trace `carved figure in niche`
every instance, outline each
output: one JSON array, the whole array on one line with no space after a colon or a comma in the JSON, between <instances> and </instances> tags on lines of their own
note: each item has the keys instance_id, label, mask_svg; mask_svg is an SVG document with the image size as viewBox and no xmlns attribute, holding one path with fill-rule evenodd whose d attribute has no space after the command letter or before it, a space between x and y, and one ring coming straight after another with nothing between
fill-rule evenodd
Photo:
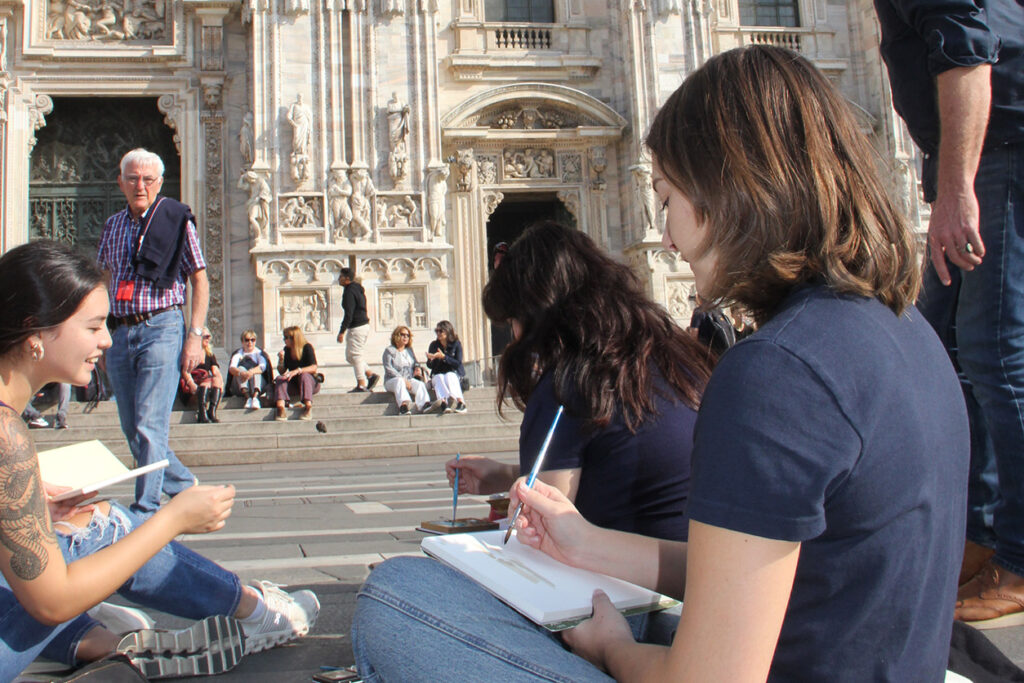
<instances>
[{"instance_id":1,"label":"carved figure in niche","mask_svg":"<svg viewBox=\"0 0 1024 683\"><path fill-rule=\"evenodd\" d=\"M379 216L383 214L385 218L383 222L390 227L408 227L414 225L414 216L417 210L416 204L411 195L407 195L403 197L402 202L389 205L382 201L378 205Z\"/></svg>"},{"instance_id":2,"label":"carved figure in niche","mask_svg":"<svg viewBox=\"0 0 1024 683\"><path fill-rule=\"evenodd\" d=\"M590 149L588 153L590 161L590 167L592 186L594 190L604 190L606 186L606 182L603 175L607 167L606 151L604 146L597 146Z\"/></svg>"},{"instance_id":3,"label":"carved figure in niche","mask_svg":"<svg viewBox=\"0 0 1024 683\"><path fill-rule=\"evenodd\" d=\"M255 243L267 239L272 194L268 184L262 176L250 170L242 172L238 182L239 189L249 189L249 196L246 204L251 240Z\"/></svg>"},{"instance_id":4,"label":"carved figure in niche","mask_svg":"<svg viewBox=\"0 0 1024 683\"><path fill-rule=\"evenodd\" d=\"M494 184L497 179L496 163L493 157L481 156L478 171L481 184Z\"/></svg>"},{"instance_id":5,"label":"carved figure in niche","mask_svg":"<svg viewBox=\"0 0 1024 683\"><path fill-rule=\"evenodd\" d=\"M637 164L630 167L633 176L635 190L640 201L643 227L645 231L660 231L660 226L658 220L658 206L656 194L653 188L650 168L645 164Z\"/></svg>"},{"instance_id":6,"label":"carved figure in niche","mask_svg":"<svg viewBox=\"0 0 1024 683\"><path fill-rule=\"evenodd\" d=\"M315 331L322 331L327 329L327 308L326 297L322 291L317 290L309 295L305 303L305 322L304 329Z\"/></svg>"},{"instance_id":7,"label":"carved figure in niche","mask_svg":"<svg viewBox=\"0 0 1024 683\"><path fill-rule=\"evenodd\" d=\"M407 174L408 155L407 150L407 141L409 133L410 106L402 103L397 99L397 93L393 92L392 97L387 104L387 117L391 150L388 158L389 172L393 182L397 184L405 178Z\"/></svg>"},{"instance_id":8,"label":"carved figure in niche","mask_svg":"<svg viewBox=\"0 0 1024 683\"><path fill-rule=\"evenodd\" d=\"M254 148L255 144L254 137L254 114L250 111L244 115L239 134L239 148L243 161L248 165L252 165L254 158Z\"/></svg>"},{"instance_id":9,"label":"carved figure in niche","mask_svg":"<svg viewBox=\"0 0 1024 683\"><path fill-rule=\"evenodd\" d=\"M328 204L333 222L335 239L340 239L346 235L353 217L353 213L349 202L353 189L346 172L342 169L332 169L327 190Z\"/></svg>"},{"instance_id":10,"label":"carved figure in niche","mask_svg":"<svg viewBox=\"0 0 1024 683\"><path fill-rule=\"evenodd\" d=\"M293 155L309 156L311 141L312 117L311 109L303 103L302 94L298 92L295 102L289 107L287 118L293 128Z\"/></svg>"},{"instance_id":11,"label":"carved figure in niche","mask_svg":"<svg viewBox=\"0 0 1024 683\"><path fill-rule=\"evenodd\" d=\"M309 157L306 155L294 153L291 156L291 176L293 181L297 184L301 184L310 178L309 166Z\"/></svg>"},{"instance_id":12,"label":"carved figure in niche","mask_svg":"<svg viewBox=\"0 0 1024 683\"><path fill-rule=\"evenodd\" d=\"M581 181L582 177L581 173L582 165L581 157L577 154L568 154L561 157L562 175L562 181L566 183L577 183Z\"/></svg>"},{"instance_id":13,"label":"carved figure in niche","mask_svg":"<svg viewBox=\"0 0 1024 683\"><path fill-rule=\"evenodd\" d=\"M547 150L541 150L540 154L537 156L536 165L536 175L531 177L554 177L554 156Z\"/></svg>"},{"instance_id":14,"label":"carved figure in niche","mask_svg":"<svg viewBox=\"0 0 1024 683\"><path fill-rule=\"evenodd\" d=\"M449 174L448 166L441 166L429 172L427 180L428 186L428 209L431 235L435 237L443 236L446 226L446 203L447 181Z\"/></svg>"},{"instance_id":15,"label":"carved figure in niche","mask_svg":"<svg viewBox=\"0 0 1024 683\"><path fill-rule=\"evenodd\" d=\"M356 169L350 173L352 186L351 207L353 216L350 225L351 238L354 242L356 239L368 237L372 232L371 216L372 212L372 202L376 194L376 189L366 169Z\"/></svg>"},{"instance_id":16,"label":"carved figure in niche","mask_svg":"<svg viewBox=\"0 0 1024 683\"><path fill-rule=\"evenodd\" d=\"M289 228L313 228L318 227L319 220L314 206L306 201L304 197L291 197L287 201L282 209L282 226Z\"/></svg>"},{"instance_id":17,"label":"carved figure in niche","mask_svg":"<svg viewBox=\"0 0 1024 683\"><path fill-rule=\"evenodd\" d=\"M473 172L476 165L473 148L464 148L457 151L457 168L459 175L456 188L460 191L470 191L473 187Z\"/></svg>"}]
</instances>

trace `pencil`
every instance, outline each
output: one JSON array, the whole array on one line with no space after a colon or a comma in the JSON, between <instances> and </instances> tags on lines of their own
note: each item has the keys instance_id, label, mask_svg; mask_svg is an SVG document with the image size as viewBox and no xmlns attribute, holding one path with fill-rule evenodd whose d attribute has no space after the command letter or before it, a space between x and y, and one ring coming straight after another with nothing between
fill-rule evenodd
<instances>
[{"instance_id":1,"label":"pencil","mask_svg":"<svg viewBox=\"0 0 1024 683\"><path fill-rule=\"evenodd\" d=\"M557 411L554 419L550 427L526 482L527 488L532 488L542 465L551 442L557 425L563 413L564 407L560 405ZM523 504L521 500L515 510L505 535L503 544L507 544L513 530L516 522L523 508Z\"/></svg>"}]
</instances>

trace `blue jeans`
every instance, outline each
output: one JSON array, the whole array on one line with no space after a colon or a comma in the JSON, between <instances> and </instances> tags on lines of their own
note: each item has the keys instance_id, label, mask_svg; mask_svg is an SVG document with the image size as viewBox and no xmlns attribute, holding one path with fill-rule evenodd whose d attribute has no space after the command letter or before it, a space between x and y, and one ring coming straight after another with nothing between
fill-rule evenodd
<instances>
[{"instance_id":1,"label":"blue jeans","mask_svg":"<svg viewBox=\"0 0 1024 683\"><path fill-rule=\"evenodd\" d=\"M112 346L106 353L108 375L115 393L121 427L136 463L140 467L168 458L168 467L138 477L136 481L136 500L132 507L133 512L148 517L160 507L161 492L173 496L194 484L196 478L180 461L168 445L171 412L180 376L180 358L184 334L184 321L180 309L167 311L136 325L118 327L112 334Z\"/></svg>"},{"instance_id":2,"label":"blue jeans","mask_svg":"<svg viewBox=\"0 0 1024 683\"><path fill-rule=\"evenodd\" d=\"M56 425L66 424L67 412L69 406L71 391L71 384L61 383L59 387L59 395L56 416ZM40 411L30 402L25 408L22 414L23 418L27 421L36 419L42 417Z\"/></svg>"},{"instance_id":3,"label":"blue jeans","mask_svg":"<svg viewBox=\"0 0 1024 683\"><path fill-rule=\"evenodd\" d=\"M199 619L218 614L233 615L237 609L241 594L241 585L237 576L176 542L172 542L159 552L118 589L118 593L137 604L190 619ZM75 655L80 639L99 623L84 614L64 624L54 627L39 623L23 608L0 574L0 681L12 680L39 655L70 665L76 664ZM66 563L70 563L107 547L126 535L145 520L113 502L109 515L94 514L88 526L57 535ZM57 525L58 532L66 531Z\"/></svg>"},{"instance_id":4,"label":"blue jeans","mask_svg":"<svg viewBox=\"0 0 1024 683\"><path fill-rule=\"evenodd\" d=\"M924 271L921 293L916 304L923 316L934 329L948 352L961 384L970 425L971 445L966 532L967 539L989 548L995 548L996 541L993 529L995 508L999 497L995 455L991 439L973 389L970 382L960 367L956 337L956 314L962 280L960 270L954 267L950 268L951 284L947 286L942 284L929 260Z\"/></svg>"},{"instance_id":5,"label":"blue jeans","mask_svg":"<svg viewBox=\"0 0 1024 683\"><path fill-rule=\"evenodd\" d=\"M970 272L963 272L956 317L956 336L960 366L973 388L993 447L998 475L999 498L994 511L995 561L1018 576L1024 576L1024 144L984 151L975 182L975 189L980 209L980 228L986 251L982 265Z\"/></svg>"},{"instance_id":6,"label":"blue jeans","mask_svg":"<svg viewBox=\"0 0 1024 683\"><path fill-rule=\"evenodd\" d=\"M429 558L396 557L374 568L358 595L352 633L353 648L359 673L367 683L427 680L478 681L610 681L614 680L564 647L558 635L532 623L459 572ZM657 613L629 619L635 637L644 642L670 644L677 620L674 616Z\"/></svg>"}]
</instances>

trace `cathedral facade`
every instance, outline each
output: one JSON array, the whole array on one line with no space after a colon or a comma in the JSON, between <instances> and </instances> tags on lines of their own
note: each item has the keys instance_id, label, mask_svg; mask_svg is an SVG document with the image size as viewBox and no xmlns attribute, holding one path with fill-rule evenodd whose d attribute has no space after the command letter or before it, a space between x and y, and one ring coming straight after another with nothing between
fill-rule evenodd
<instances>
[{"instance_id":1,"label":"cathedral facade","mask_svg":"<svg viewBox=\"0 0 1024 683\"><path fill-rule=\"evenodd\" d=\"M281 329L302 326L336 387L352 383L335 337L341 320L339 268L353 267L366 288L371 322L370 357L383 350L397 324L411 327L421 354L438 320L451 320L463 341L467 360L485 363L503 343L484 316L479 302L494 248L539 218L568 221L629 263L674 316L686 325L692 309L692 277L686 264L660 246L660 217L642 137L657 108L688 74L713 54L741 45L764 42L797 50L813 61L847 98L876 148L904 210L921 223L914 150L893 113L870 0L83 0L0 0L0 210L2 249L44 236L93 250L106 216L124 207L115 182L119 157L130 148L143 145L161 154L167 166L164 191L193 206L212 284L209 325L219 346L233 349L242 330L253 326L268 349L279 349Z\"/></svg>"}]
</instances>

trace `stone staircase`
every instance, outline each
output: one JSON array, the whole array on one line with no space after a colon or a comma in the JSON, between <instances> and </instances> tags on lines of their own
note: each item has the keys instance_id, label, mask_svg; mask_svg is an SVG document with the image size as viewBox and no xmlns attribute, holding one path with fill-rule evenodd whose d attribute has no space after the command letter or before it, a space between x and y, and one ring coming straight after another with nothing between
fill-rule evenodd
<instances>
[{"instance_id":1,"label":"stone staircase","mask_svg":"<svg viewBox=\"0 0 1024 683\"><path fill-rule=\"evenodd\" d=\"M194 409L185 409L176 401L171 417L170 446L187 466L322 461L411 456L482 453L517 452L521 412L508 405L505 420L496 413L494 387L473 387L466 395L468 413L456 414L399 416L391 395L382 391L356 394L323 392L314 397L313 421L298 420L301 409L290 409L288 422L275 422L270 406L258 411L244 411L241 397L225 398L218 410L219 424L196 424ZM97 438L130 465L130 453L119 424L116 407L112 401L101 402L89 413L84 412L87 404L73 402L68 411L69 430L36 429L31 432L39 451ZM53 407L42 411L52 424ZM327 431L321 434L314 426L323 421Z\"/></svg>"}]
</instances>

